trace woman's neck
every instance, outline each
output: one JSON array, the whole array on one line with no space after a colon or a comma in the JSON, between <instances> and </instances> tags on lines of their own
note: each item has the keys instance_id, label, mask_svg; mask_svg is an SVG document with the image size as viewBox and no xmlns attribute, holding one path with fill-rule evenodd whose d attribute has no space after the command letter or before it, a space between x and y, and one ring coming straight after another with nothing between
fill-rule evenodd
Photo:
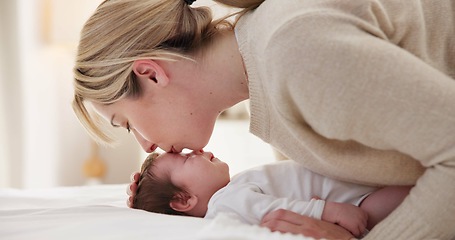
<instances>
[{"instance_id":1,"label":"woman's neck","mask_svg":"<svg viewBox=\"0 0 455 240\"><path fill-rule=\"evenodd\" d=\"M243 62L237 43L235 36L234 31L230 30L221 30L217 36L214 36L213 42L202 52L202 61L206 68L205 70L209 79L215 88L219 90L220 97L223 97L226 108L249 98L248 81L245 68Z\"/></svg>"}]
</instances>

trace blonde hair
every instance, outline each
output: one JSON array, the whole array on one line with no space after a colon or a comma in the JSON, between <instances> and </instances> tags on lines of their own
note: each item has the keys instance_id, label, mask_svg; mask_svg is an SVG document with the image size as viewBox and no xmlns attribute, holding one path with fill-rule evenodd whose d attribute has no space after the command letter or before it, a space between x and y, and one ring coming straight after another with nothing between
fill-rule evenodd
<instances>
[{"instance_id":1,"label":"blonde hair","mask_svg":"<svg viewBox=\"0 0 455 240\"><path fill-rule=\"evenodd\" d=\"M82 29L74 69L74 99L72 105L74 112L88 132L97 142L110 144L114 139L103 131L101 121L86 109L85 101L107 104L111 104L125 97L138 98L141 94L141 90L132 68L134 61L141 59L166 60L173 61L179 58L189 58L191 53L200 49L218 32L218 26L223 25L233 27L225 19L213 20L211 10L206 7L190 7L182 0L107 0L101 4L87 21ZM263 1L253 0L214 0L225 5L235 7L246 7L245 11L258 5Z\"/></svg>"},{"instance_id":2,"label":"blonde hair","mask_svg":"<svg viewBox=\"0 0 455 240\"><path fill-rule=\"evenodd\" d=\"M214 0L214 1L224 5L227 6L238 8L242 8L248 11L258 7L259 5L265 1L266 0Z\"/></svg>"}]
</instances>

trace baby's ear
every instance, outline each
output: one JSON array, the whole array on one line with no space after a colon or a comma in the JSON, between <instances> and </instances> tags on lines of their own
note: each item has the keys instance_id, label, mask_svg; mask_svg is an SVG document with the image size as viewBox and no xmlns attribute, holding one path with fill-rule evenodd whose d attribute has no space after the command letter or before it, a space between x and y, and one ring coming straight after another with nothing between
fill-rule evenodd
<instances>
[{"instance_id":1,"label":"baby's ear","mask_svg":"<svg viewBox=\"0 0 455 240\"><path fill-rule=\"evenodd\" d=\"M173 200L171 200L170 205L171 208L177 211L182 212L187 212L193 209L196 205L198 201L198 198L194 195L193 195L189 193L180 192L182 193L177 193Z\"/></svg>"}]
</instances>

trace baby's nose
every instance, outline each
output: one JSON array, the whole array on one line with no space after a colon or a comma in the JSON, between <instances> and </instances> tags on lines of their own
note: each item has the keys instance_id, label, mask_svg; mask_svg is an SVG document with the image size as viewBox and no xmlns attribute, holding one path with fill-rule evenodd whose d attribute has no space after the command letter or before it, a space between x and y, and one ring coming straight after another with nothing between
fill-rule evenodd
<instances>
[{"instance_id":1,"label":"baby's nose","mask_svg":"<svg viewBox=\"0 0 455 240\"><path fill-rule=\"evenodd\" d=\"M196 150L192 151L192 154L195 155L202 155L204 153L203 149L199 149L201 150Z\"/></svg>"}]
</instances>

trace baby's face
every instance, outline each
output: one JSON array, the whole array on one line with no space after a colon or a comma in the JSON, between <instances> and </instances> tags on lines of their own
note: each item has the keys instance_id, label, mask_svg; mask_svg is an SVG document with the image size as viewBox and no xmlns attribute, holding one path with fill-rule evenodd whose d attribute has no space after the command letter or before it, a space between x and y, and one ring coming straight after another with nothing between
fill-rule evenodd
<instances>
[{"instance_id":1,"label":"baby's face","mask_svg":"<svg viewBox=\"0 0 455 240\"><path fill-rule=\"evenodd\" d=\"M228 184L230 180L229 169L228 165L217 158L210 152L205 152L199 155L192 153L182 154L184 153L165 153L156 158L154 166L152 170L158 177L164 177L168 176L173 184L186 190L191 193L196 195L201 198L207 198L207 201L217 191Z\"/></svg>"}]
</instances>

